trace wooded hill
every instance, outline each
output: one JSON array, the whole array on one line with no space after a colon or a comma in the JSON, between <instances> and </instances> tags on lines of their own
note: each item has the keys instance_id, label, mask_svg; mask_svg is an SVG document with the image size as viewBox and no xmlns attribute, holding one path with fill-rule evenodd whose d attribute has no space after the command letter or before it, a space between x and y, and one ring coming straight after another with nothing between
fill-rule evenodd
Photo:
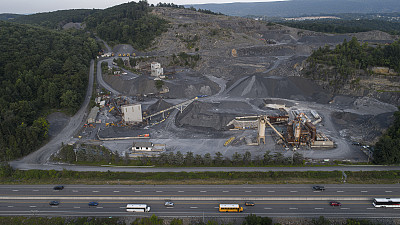
<instances>
[{"instance_id":1,"label":"wooded hill","mask_svg":"<svg viewBox=\"0 0 400 225\"><path fill-rule=\"evenodd\" d=\"M45 115L50 109L61 109L73 113L78 109L83 99L87 85L90 60L96 56L99 47L95 40L82 33L75 36L69 33L56 31L32 26L0 21L0 114L0 160L8 160L23 156L37 149L47 137L48 127Z\"/></svg>"},{"instance_id":2,"label":"wooded hill","mask_svg":"<svg viewBox=\"0 0 400 225\"><path fill-rule=\"evenodd\" d=\"M98 36L112 45L123 43L126 44L130 44L137 49L144 49L149 47L154 38L166 30L168 21L159 18L150 14L151 8L146 1L139 1L138 3L132 2L119 5L96 12L85 19L87 29L97 33Z\"/></svg>"}]
</instances>

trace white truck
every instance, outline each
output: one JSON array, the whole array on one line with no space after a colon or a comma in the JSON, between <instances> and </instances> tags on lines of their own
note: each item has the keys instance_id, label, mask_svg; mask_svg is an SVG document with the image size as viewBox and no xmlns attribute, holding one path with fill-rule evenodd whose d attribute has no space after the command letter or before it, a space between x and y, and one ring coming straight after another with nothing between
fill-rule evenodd
<instances>
[{"instance_id":1,"label":"white truck","mask_svg":"<svg viewBox=\"0 0 400 225\"><path fill-rule=\"evenodd\" d=\"M146 204L127 204L126 209L127 212L149 212L151 207Z\"/></svg>"}]
</instances>

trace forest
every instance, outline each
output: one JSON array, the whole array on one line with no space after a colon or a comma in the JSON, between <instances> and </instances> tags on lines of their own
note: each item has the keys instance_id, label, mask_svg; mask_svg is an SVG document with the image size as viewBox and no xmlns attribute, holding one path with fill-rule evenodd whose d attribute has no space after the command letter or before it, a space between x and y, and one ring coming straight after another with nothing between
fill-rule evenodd
<instances>
[{"instance_id":1,"label":"forest","mask_svg":"<svg viewBox=\"0 0 400 225\"><path fill-rule=\"evenodd\" d=\"M354 83L356 82L361 69L367 74L373 73L368 69L375 66L391 68L398 73L400 72L400 40L388 45L372 47L367 42L360 44L354 36L350 41L345 41L332 49L328 46L322 47L312 53L312 55L306 60L309 64L308 68L305 71L305 76L314 79L325 79L330 81L330 87L333 90L337 90L345 84ZM334 68L327 71L321 71L320 65L324 65Z\"/></svg>"},{"instance_id":2,"label":"forest","mask_svg":"<svg viewBox=\"0 0 400 225\"><path fill-rule=\"evenodd\" d=\"M83 22L86 17L100 10L96 9L74 9L70 10L61 10L52 12L44 13L40 13L29 15L20 16L14 19L13 22L36 25L44 27L51 29L62 29L63 25L70 22L76 23Z\"/></svg>"},{"instance_id":3,"label":"forest","mask_svg":"<svg viewBox=\"0 0 400 225\"><path fill-rule=\"evenodd\" d=\"M137 49L145 49L149 47L154 39L163 32L166 31L168 25L168 21L159 18L150 14L151 8L146 1L139 1L138 3L134 2L130 2L105 9L97 12L87 17L85 20L87 27L90 31L96 32L99 37L106 41L111 45L114 45L122 43L126 44L130 44Z\"/></svg>"},{"instance_id":4,"label":"forest","mask_svg":"<svg viewBox=\"0 0 400 225\"><path fill-rule=\"evenodd\" d=\"M400 164L400 110L394 113L395 120L393 124L389 128L384 135L380 137L379 141L375 145L373 157L376 164Z\"/></svg>"},{"instance_id":5,"label":"forest","mask_svg":"<svg viewBox=\"0 0 400 225\"><path fill-rule=\"evenodd\" d=\"M6 161L26 155L40 147L48 136L48 124L45 118L46 114L56 109L72 114L79 108L84 97L87 84L90 60L97 55L99 47L96 41L85 33L80 33L75 36L71 33L63 32L27 25L0 21L0 69L0 102L1 106L0 113L0 160Z\"/></svg>"}]
</instances>

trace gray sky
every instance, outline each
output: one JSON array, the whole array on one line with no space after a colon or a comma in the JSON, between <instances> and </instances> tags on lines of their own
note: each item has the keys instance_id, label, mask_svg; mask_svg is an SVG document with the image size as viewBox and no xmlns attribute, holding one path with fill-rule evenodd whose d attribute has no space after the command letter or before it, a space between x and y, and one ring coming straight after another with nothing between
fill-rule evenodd
<instances>
[{"instance_id":1,"label":"gray sky","mask_svg":"<svg viewBox=\"0 0 400 225\"><path fill-rule=\"evenodd\" d=\"M128 2L128 0L3 0L1 4L0 13L14 13L21 14L53 11L67 9L83 9L81 8L89 9L94 8L98 9L102 9ZM210 3L219 3L242 2L263 2L278 1L276 0L148 0L149 4L156 4L160 2L167 3L173 3L177 5L199 4ZM134 0L137 2L140 0Z\"/></svg>"}]
</instances>

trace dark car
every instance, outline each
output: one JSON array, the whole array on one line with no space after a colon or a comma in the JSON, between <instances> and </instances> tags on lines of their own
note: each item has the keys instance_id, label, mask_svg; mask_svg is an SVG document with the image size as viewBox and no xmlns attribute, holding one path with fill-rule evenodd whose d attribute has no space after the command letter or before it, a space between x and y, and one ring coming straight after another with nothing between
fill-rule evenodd
<instances>
[{"instance_id":1,"label":"dark car","mask_svg":"<svg viewBox=\"0 0 400 225\"><path fill-rule=\"evenodd\" d=\"M53 201L49 202L49 205L52 206L58 206L59 204L59 202L57 201Z\"/></svg>"},{"instance_id":2,"label":"dark car","mask_svg":"<svg viewBox=\"0 0 400 225\"><path fill-rule=\"evenodd\" d=\"M98 202L89 202L88 205L91 206L98 206Z\"/></svg>"},{"instance_id":3,"label":"dark car","mask_svg":"<svg viewBox=\"0 0 400 225\"><path fill-rule=\"evenodd\" d=\"M313 191L324 191L325 189L325 187L323 186L314 186L312 187Z\"/></svg>"},{"instance_id":4,"label":"dark car","mask_svg":"<svg viewBox=\"0 0 400 225\"><path fill-rule=\"evenodd\" d=\"M256 204L253 202L245 202L245 206L253 206Z\"/></svg>"},{"instance_id":5,"label":"dark car","mask_svg":"<svg viewBox=\"0 0 400 225\"><path fill-rule=\"evenodd\" d=\"M63 190L64 188L64 186L60 185L53 187L53 190Z\"/></svg>"},{"instance_id":6,"label":"dark car","mask_svg":"<svg viewBox=\"0 0 400 225\"><path fill-rule=\"evenodd\" d=\"M341 203L336 201L331 201L330 204L330 206L341 206Z\"/></svg>"}]
</instances>

